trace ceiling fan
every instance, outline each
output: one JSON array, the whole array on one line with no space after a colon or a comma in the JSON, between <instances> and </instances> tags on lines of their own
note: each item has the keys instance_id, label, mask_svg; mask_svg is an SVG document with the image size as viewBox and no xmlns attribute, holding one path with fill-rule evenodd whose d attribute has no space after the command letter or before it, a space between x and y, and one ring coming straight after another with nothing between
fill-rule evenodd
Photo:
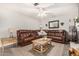
<instances>
[{"instance_id":1,"label":"ceiling fan","mask_svg":"<svg viewBox=\"0 0 79 59\"><path fill-rule=\"evenodd\" d=\"M48 8L50 8L52 4L42 3L35 3L32 5L34 5L39 12L38 11L38 16L45 17L43 16L54 15L50 10L49 12Z\"/></svg>"}]
</instances>

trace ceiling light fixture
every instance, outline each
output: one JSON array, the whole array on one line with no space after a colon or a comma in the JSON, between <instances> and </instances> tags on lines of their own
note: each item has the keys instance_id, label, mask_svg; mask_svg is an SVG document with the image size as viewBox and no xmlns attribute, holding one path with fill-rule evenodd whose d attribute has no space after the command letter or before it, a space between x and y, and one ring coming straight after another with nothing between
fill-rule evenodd
<instances>
[{"instance_id":1,"label":"ceiling light fixture","mask_svg":"<svg viewBox=\"0 0 79 59\"><path fill-rule=\"evenodd\" d=\"M39 3L34 3L34 7L35 6L39 5Z\"/></svg>"}]
</instances>

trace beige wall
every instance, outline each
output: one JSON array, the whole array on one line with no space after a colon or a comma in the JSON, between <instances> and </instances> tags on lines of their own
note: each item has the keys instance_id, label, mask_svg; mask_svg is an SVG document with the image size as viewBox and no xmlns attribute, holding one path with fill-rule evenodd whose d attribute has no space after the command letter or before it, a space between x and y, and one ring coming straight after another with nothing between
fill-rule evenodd
<instances>
[{"instance_id":1,"label":"beige wall","mask_svg":"<svg viewBox=\"0 0 79 59\"><path fill-rule=\"evenodd\" d=\"M38 29L39 29L40 23L40 17L37 17L37 13L33 13L36 11L33 11L30 9L32 11L32 15L31 12L29 12L25 11L29 8L25 9L27 8L25 7L20 6L22 7L19 6L19 8L17 4L7 4L9 5L5 4L0 4L0 6L1 10L0 8L0 38L5 37L9 37L9 33L8 29L11 28L15 28L15 30L22 29L35 29L33 30ZM60 23L59 26L60 24L60 28L55 28L58 29L62 29L62 28L66 30L69 31L69 18L71 21L70 25L74 24L73 23L73 19L77 16L78 16L78 10L77 6L67 6L65 7L57 8L51 11L54 12L54 15L50 15L51 17L46 16L48 17L43 17L42 21L42 25L43 29L50 29L44 25L47 24L48 24L49 21L58 20L60 21L58 22L62 22L63 21L65 23L63 27L61 27ZM15 34L17 33L14 32L15 37L16 35ZM2 9L1 7L2 5L3 6Z\"/></svg>"}]
</instances>

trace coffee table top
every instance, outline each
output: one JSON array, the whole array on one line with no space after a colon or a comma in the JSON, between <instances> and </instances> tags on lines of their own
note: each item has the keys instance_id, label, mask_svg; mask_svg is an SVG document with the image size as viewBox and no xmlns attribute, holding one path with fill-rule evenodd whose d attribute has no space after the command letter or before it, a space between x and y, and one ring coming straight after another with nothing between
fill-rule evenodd
<instances>
[{"instance_id":1,"label":"coffee table top","mask_svg":"<svg viewBox=\"0 0 79 59\"><path fill-rule=\"evenodd\" d=\"M39 38L41 39L37 39L32 41L33 43L37 43L42 45L47 43L53 39L47 38Z\"/></svg>"}]
</instances>

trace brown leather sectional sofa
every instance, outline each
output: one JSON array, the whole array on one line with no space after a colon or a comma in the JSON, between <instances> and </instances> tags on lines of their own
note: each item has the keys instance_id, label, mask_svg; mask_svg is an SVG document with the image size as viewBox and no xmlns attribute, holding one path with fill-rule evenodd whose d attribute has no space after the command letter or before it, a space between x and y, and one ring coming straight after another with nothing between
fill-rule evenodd
<instances>
[{"instance_id":1,"label":"brown leather sectional sofa","mask_svg":"<svg viewBox=\"0 0 79 59\"><path fill-rule=\"evenodd\" d=\"M40 30L18 30L17 33L17 38L19 47L20 46L24 46L32 43L32 39L33 40L43 37L41 36L39 36L38 33ZM61 43L65 43L66 39L66 32L63 30L43 30L47 33L47 37L53 39L51 40L57 42Z\"/></svg>"}]
</instances>

